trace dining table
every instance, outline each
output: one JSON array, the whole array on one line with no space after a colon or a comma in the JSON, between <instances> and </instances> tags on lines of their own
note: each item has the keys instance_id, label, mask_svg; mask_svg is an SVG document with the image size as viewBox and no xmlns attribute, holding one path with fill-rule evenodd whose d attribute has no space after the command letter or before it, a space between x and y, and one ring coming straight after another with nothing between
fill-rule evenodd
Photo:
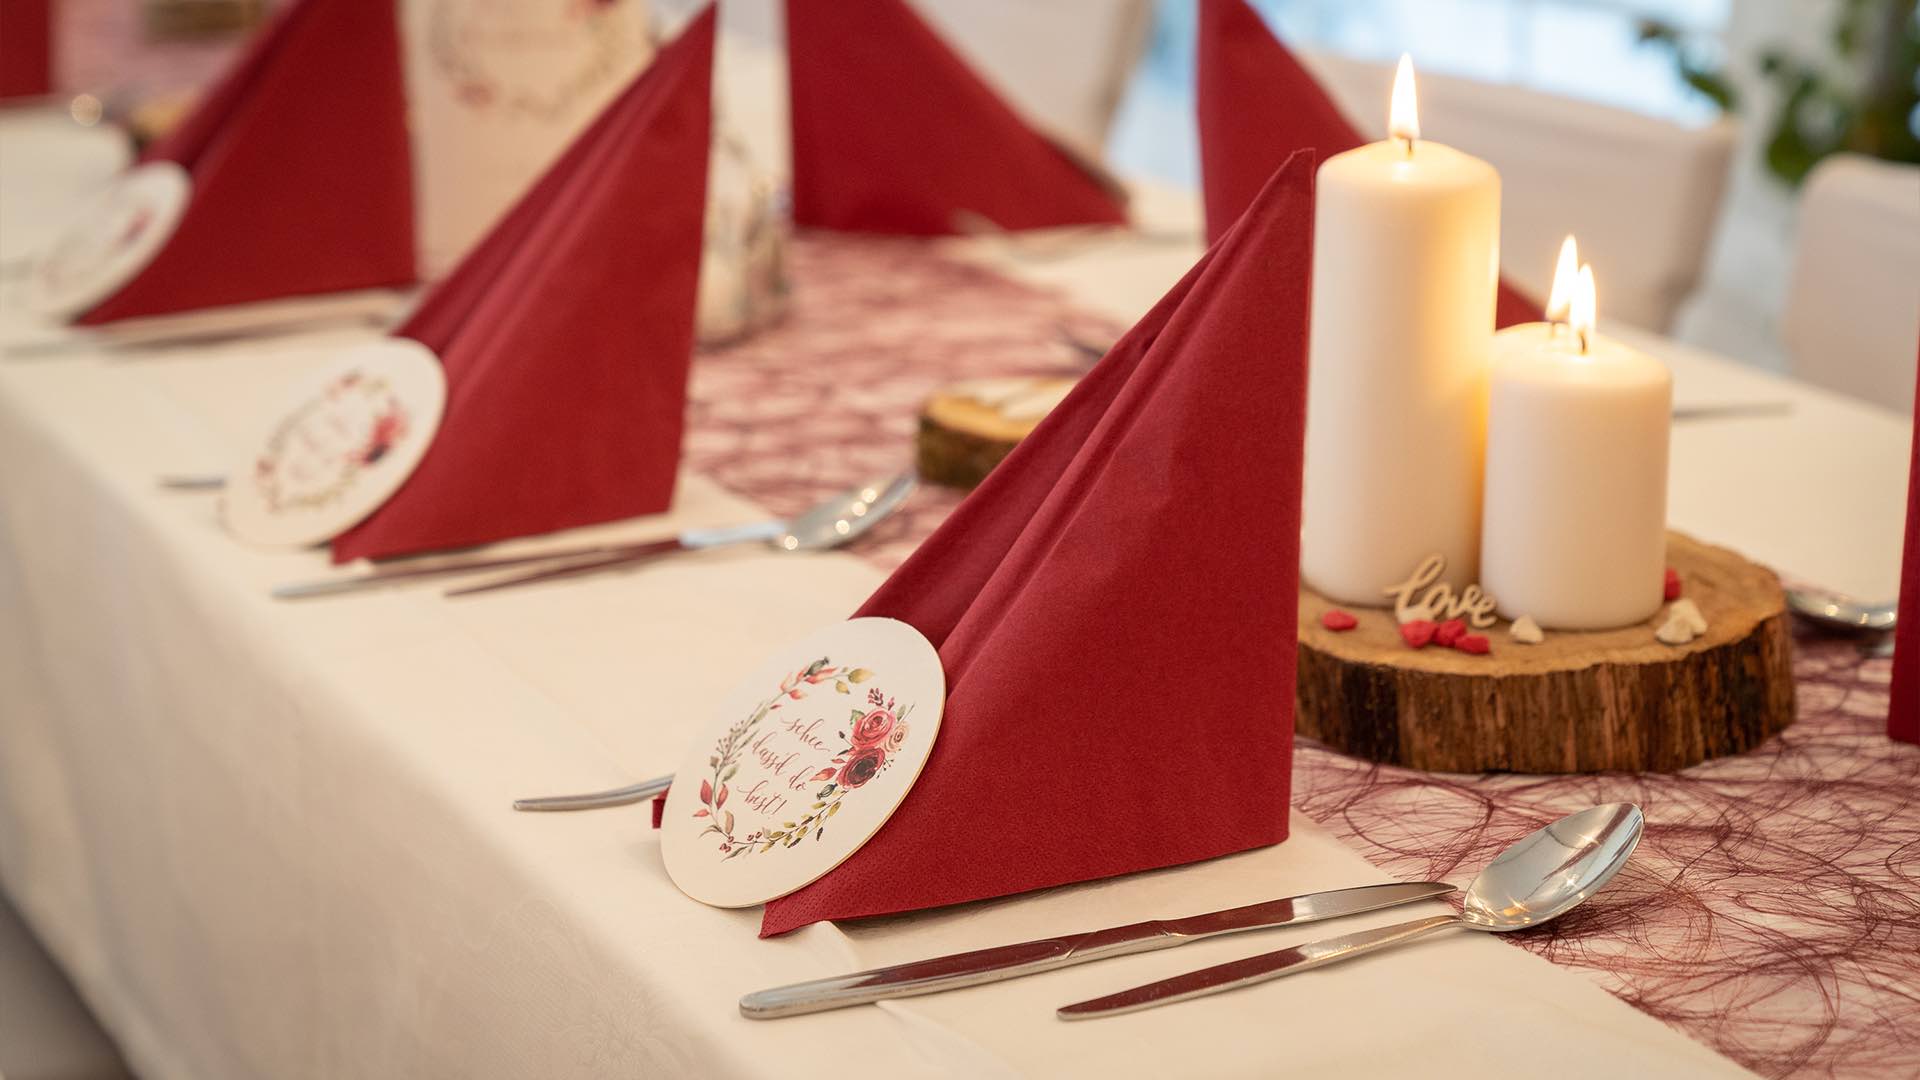
<instances>
[{"instance_id":1,"label":"dining table","mask_svg":"<svg viewBox=\"0 0 1920 1080\"><path fill-rule=\"evenodd\" d=\"M333 572L323 550L253 550L224 533L215 492L164 488L159 478L231 471L295 378L394 324L410 297L385 295L386 320L261 319L249 333L113 339L40 323L18 306L18 274L0 280L0 885L142 1076L1320 1076L1915 1076L1920 1059L1920 752L1884 738L1890 664L1845 639L1796 634L1800 719L1757 750L1672 774L1436 775L1353 760L1303 740L1296 750L1290 837L1280 845L1193 864L958 906L759 935L759 911L696 904L668 879L646 806L572 814L515 814L514 798L617 786L671 770L731 684L771 649L851 613L965 495L925 485L901 512L843 551L791 554L757 546L689 554L616 572L456 599L427 584L287 603L272 587ZM668 513L494 545L505 554L792 515L834 492L910 467L919 403L964 378L1083 372L1203 251L1194 193L1138 181L1134 228L922 239L800 232L787 250L792 296L779 322L695 356L679 485ZM1061 970L1013 982L769 1022L742 1017L737 999L757 989L906 959L1393 879L1467 881L1504 845L1566 812L1624 798L1644 807L1646 839L1615 885L1552 927L1505 938L1469 933L1216 997L1106 1020L1061 1023L1057 1006L1242 955L1451 909L1441 901ZM1774 568L1789 582L1880 600L1897 592L1912 425L1909 417L1644 331L1606 327L1667 363L1675 377L1670 524ZM0 268L124 162L110 135L40 109L0 114Z\"/></svg>"}]
</instances>

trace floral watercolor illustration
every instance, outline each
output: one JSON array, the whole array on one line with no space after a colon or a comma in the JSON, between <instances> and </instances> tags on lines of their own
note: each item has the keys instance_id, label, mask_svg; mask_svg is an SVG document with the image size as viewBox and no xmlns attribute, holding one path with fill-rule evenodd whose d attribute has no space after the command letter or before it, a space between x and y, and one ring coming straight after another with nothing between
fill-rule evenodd
<instances>
[{"instance_id":1,"label":"floral watercolor illustration","mask_svg":"<svg viewBox=\"0 0 1920 1080\"><path fill-rule=\"evenodd\" d=\"M385 458L411 430L409 409L385 378L350 370L329 384L321 395L288 418L275 430L266 450L255 462L255 472L266 506L273 512L316 510L331 503L349 489L361 472Z\"/></svg>"},{"instance_id":2,"label":"floral watercolor illustration","mask_svg":"<svg viewBox=\"0 0 1920 1080\"><path fill-rule=\"evenodd\" d=\"M777 691L721 736L708 763L712 775L700 781L700 807L691 816L709 820L701 835L716 834L723 861L751 852L768 852L777 846L790 849L809 837L823 839L827 822L837 813L843 800L887 769L904 746L909 730L906 720L913 705L903 706L876 686L868 688L862 707L851 708L845 729L835 733L840 744L829 762L809 777L808 785L819 784L806 811L772 829L764 827L736 836L734 814L724 807L730 794L728 783L733 779L757 729L764 720L790 702L804 699L813 687L830 682L834 693L852 696L855 687L870 681L875 674L866 668L835 666L824 656L782 680Z\"/></svg>"}]
</instances>

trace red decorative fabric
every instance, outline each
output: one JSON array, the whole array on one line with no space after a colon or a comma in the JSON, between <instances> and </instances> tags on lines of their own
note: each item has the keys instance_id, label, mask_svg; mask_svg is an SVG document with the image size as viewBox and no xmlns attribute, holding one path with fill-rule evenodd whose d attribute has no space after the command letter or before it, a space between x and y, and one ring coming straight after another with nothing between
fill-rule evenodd
<instances>
[{"instance_id":1,"label":"red decorative fabric","mask_svg":"<svg viewBox=\"0 0 1920 1080\"><path fill-rule=\"evenodd\" d=\"M976 214L1008 230L1088 223L1125 224L1125 209L1106 188L1057 145L1025 123L938 35L900 0L787 0L794 218L798 225L848 231L925 235L955 234L957 212Z\"/></svg>"},{"instance_id":2,"label":"red decorative fabric","mask_svg":"<svg viewBox=\"0 0 1920 1080\"><path fill-rule=\"evenodd\" d=\"M296 295L405 284L415 279L411 159L398 34L392 0L296 0L256 41L178 129L151 149L144 160L173 160L193 175L192 199L173 238L137 277L76 321L87 324Z\"/></svg>"},{"instance_id":3,"label":"red decorative fabric","mask_svg":"<svg viewBox=\"0 0 1920 1080\"><path fill-rule=\"evenodd\" d=\"M1200 136L1204 204L1209 240L1216 239L1234 222L1279 163L1299 148L1313 148L1322 160L1367 142L1327 93L1244 0L1200 0L1196 103ZM1501 279L1497 296L1496 327L1542 320L1542 307Z\"/></svg>"},{"instance_id":4,"label":"red decorative fabric","mask_svg":"<svg viewBox=\"0 0 1920 1080\"><path fill-rule=\"evenodd\" d=\"M671 501L678 468L701 251L709 145L714 16L711 6L617 98L397 332L434 348L446 369L450 396L441 429L414 475L384 506L332 544L336 562L458 547L665 510Z\"/></svg>"},{"instance_id":5,"label":"red decorative fabric","mask_svg":"<svg viewBox=\"0 0 1920 1080\"><path fill-rule=\"evenodd\" d=\"M52 89L52 0L0 0L0 99L40 96L50 93Z\"/></svg>"},{"instance_id":6,"label":"red decorative fabric","mask_svg":"<svg viewBox=\"0 0 1920 1080\"><path fill-rule=\"evenodd\" d=\"M762 934L778 934L812 922L913 910L1183 863L1279 842L1286 837L1291 758L1297 568L1312 216L1313 156L1303 152L1285 165L1243 218L858 612L904 619L938 646L950 687L941 732L925 771L889 823L852 857L821 880L766 907Z\"/></svg>"},{"instance_id":7,"label":"red decorative fabric","mask_svg":"<svg viewBox=\"0 0 1920 1080\"><path fill-rule=\"evenodd\" d=\"M1920 744L1920 389L1916 390L1916 430L1909 484L1907 521L1888 722L1889 737Z\"/></svg>"}]
</instances>

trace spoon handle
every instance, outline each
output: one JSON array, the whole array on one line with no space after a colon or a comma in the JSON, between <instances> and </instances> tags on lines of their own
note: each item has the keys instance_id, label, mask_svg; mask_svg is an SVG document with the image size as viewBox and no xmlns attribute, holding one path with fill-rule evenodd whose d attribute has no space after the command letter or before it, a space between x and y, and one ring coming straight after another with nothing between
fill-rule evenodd
<instances>
[{"instance_id":1,"label":"spoon handle","mask_svg":"<svg viewBox=\"0 0 1920 1080\"><path fill-rule=\"evenodd\" d=\"M1328 938L1213 966L1064 1007L1056 1011L1060 1019L1073 1020L1126 1013L1239 988L1365 955L1467 923L1458 917L1446 914Z\"/></svg>"}]
</instances>

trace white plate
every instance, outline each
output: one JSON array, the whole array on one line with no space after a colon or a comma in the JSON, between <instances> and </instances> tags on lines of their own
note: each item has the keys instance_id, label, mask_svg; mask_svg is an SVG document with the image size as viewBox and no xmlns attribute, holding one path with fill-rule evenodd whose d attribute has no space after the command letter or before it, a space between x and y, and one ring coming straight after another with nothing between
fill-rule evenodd
<instances>
[{"instance_id":1,"label":"white plate","mask_svg":"<svg viewBox=\"0 0 1920 1080\"><path fill-rule=\"evenodd\" d=\"M675 884L695 900L721 907L751 906L788 894L823 876L857 850L884 825L916 780L934 744L944 706L945 678L936 650L916 629L895 619L863 618L835 624L778 651L722 699L715 719L691 747L673 782L662 820L662 855Z\"/></svg>"},{"instance_id":2,"label":"white plate","mask_svg":"<svg viewBox=\"0 0 1920 1080\"><path fill-rule=\"evenodd\" d=\"M303 547L327 541L356 524L381 506L407 479L432 443L445 407L447 382L434 352L412 339L393 337L357 346L301 382L287 410L266 429L250 454L233 469L221 504L225 526L242 541L266 547Z\"/></svg>"},{"instance_id":3,"label":"white plate","mask_svg":"<svg viewBox=\"0 0 1920 1080\"><path fill-rule=\"evenodd\" d=\"M142 271L172 237L191 199L191 176L175 162L160 161L137 166L114 178L35 259L29 282L28 302L34 311L58 319L71 319L103 302Z\"/></svg>"}]
</instances>

